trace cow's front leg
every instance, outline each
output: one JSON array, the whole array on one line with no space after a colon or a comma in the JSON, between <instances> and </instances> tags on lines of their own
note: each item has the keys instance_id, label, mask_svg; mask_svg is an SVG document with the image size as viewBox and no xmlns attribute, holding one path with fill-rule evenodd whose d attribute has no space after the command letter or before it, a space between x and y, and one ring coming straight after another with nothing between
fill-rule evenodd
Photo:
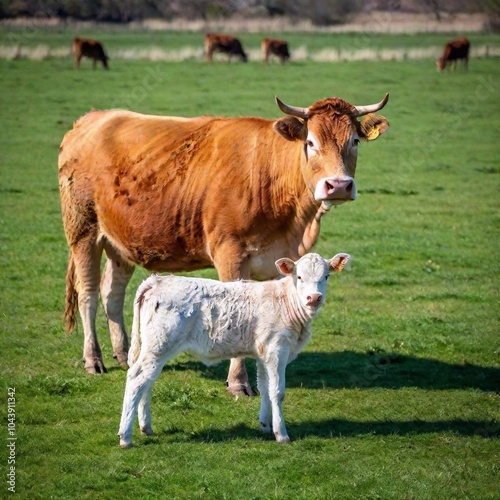
<instances>
[{"instance_id":1,"label":"cow's front leg","mask_svg":"<svg viewBox=\"0 0 500 500\"><path fill-rule=\"evenodd\" d=\"M250 279L250 273L248 261L247 257L242 257L243 253L242 249L236 244L232 243L228 240L225 245L219 246L214 256L214 265L218 273L219 279L226 282L240 280L246 280ZM226 383L228 392L237 397L242 396L253 396L255 395L249 382L244 358L232 358L230 362L230 366Z\"/></svg>"},{"instance_id":2,"label":"cow's front leg","mask_svg":"<svg viewBox=\"0 0 500 500\"><path fill-rule=\"evenodd\" d=\"M245 358L231 358L228 376L226 383L228 392L229 392L235 396L253 396L254 393L248 380L248 376L245 365Z\"/></svg>"}]
</instances>

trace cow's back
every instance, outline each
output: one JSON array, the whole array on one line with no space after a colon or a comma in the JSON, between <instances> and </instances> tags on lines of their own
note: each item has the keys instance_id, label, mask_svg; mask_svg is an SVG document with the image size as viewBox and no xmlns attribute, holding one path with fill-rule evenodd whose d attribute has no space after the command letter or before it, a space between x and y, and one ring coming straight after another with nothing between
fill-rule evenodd
<instances>
[{"instance_id":1,"label":"cow's back","mask_svg":"<svg viewBox=\"0 0 500 500\"><path fill-rule=\"evenodd\" d=\"M213 265L209 249L222 238L231 237L251 238L253 228L266 224L270 234L285 222L275 215L271 225L267 215L276 210L268 184L281 182L282 172L276 171L274 179L269 167L278 155L295 178L285 178L290 182L289 191L296 184L299 191L305 188L299 169L289 168L296 154L292 148L288 162L282 139L272 131L272 121L255 118L241 119L201 117L192 119L150 116L124 111L92 111L76 122L74 127L63 139L59 159L59 177L65 229L69 242L84 237L90 223L98 225L98 231L114 244L124 259L151 270L166 271L195 270ZM256 143L268 145L267 154L260 159ZM293 207L280 205L279 209L286 218Z\"/></svg>"}]
</instances>

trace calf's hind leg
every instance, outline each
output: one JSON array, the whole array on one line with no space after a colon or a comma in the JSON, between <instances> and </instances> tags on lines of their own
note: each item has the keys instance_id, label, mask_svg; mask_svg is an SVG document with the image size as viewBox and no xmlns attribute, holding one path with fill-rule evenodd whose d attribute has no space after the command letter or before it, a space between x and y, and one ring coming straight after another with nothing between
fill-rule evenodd
<instances>
[{"instance_id":1,"label":"calf's hind leg","mask_svg":"<svg viewBox=\"0 0 500 500\"><path fill-rule=\"evenodd\" d=\"M166 359L159 360L153 355L148 355L140 357L128 371L121 420L118 434L120 438L120 447L127 448L132 445L132 435L134 418L137 410L139 414L139 424L142 432L149 435L152 434L150 406L152 388L155 381L158 377L165 363L171 356Z\"/></svg>"}]
</instances>

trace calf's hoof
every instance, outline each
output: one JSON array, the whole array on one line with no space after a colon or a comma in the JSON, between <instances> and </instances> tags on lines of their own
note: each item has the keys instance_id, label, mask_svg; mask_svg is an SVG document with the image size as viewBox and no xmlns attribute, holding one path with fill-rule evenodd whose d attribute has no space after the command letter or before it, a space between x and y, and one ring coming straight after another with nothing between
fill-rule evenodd
<instances>
[{"instance_id":1,"label":"calf's hoof","mask_svg":"<svg viewBox=\"0 0 500 500\"><path fill-rule=\"evenodd\" d=\"M122 439L120 439L120 448L125 449L132 447L132 443L130 441L126 441Z\"/></svg>"},{"instance_id":2,"label":"calf's hoof","mask_svg":"<svg viewBox=\"0 0 500 500\"><path fill-rule=\"evenodd\" d=\"M275 435L276 439L277 442L281 444L290 443L291 441L289 437L287 436L281 436Z\"/></svg>"},{"instance_id":3,"label":"calf's hoof","mask_svg":"<svg viewBox=\"0 0 500 500\"><path fill-rule=\"evenodd\" d=\"M268 434L272 432L272 428L270 424L265 424L267 423L260 422L260 428L262 432Z\"/></svg>"}]
</instances>

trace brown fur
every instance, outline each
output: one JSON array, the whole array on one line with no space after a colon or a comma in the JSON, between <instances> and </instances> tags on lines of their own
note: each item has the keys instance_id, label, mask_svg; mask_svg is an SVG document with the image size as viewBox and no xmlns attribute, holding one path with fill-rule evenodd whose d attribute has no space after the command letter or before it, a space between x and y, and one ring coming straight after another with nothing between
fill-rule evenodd
<instances>
[{"instance_id":1,"label":"brown fur","mask_svg":"<svg viewBox=\"0 0 500 500\"><path fill-rule=\"evenodd\" d=\"M261 41L261 46L263 58L263 62L266 63L268 62L270 55L274 55L278 57L281 63L283 64L290 59L290 54L288 44L285 40L268 38L266 38Z\"/></svg>"},{"instance_id":2,"label":"brown fur","mask_svg":"<svg viewBox=\"0 0 500 500\"><path fill-rule=\"evenodd\" d=\"M76 68L80 67L81 58L86 57L92 59L93 63L93 68L95 69L97 61L100 61L105 69L108 69L108 58L101 43L96 40L90 39L74 38L72 48Z\"/></svg>"},{"instance_id":3,"label":"brown fur","mask_svg":"<svg viewBox=\"0 0 500 500\"><path fill-rule=\"evenodd\" d=\"M470 42L466 37L462 37L453 40L445 44L442 57L438 59L437 64L439 70L444 70L447 65L456 69L457 60L462 60L465 71L467 70L470 47Z\"/></svg>"},{"instance_id":4,"label":"brown fur","mask_svg":"<svg viewBox=\"0 0 500 500\"><path fill-rule=\"evenodd\" d=\"M243 62L249 61L247 55L244 51L241 42L236 38L230 35L217 34L213 33L207 33L205 36L205 54L207 61L212 61L214 52L218 52L228 54L228 62L230 62L232 56L235 55L240 57Z\"/></svg>"}]
</instances>

